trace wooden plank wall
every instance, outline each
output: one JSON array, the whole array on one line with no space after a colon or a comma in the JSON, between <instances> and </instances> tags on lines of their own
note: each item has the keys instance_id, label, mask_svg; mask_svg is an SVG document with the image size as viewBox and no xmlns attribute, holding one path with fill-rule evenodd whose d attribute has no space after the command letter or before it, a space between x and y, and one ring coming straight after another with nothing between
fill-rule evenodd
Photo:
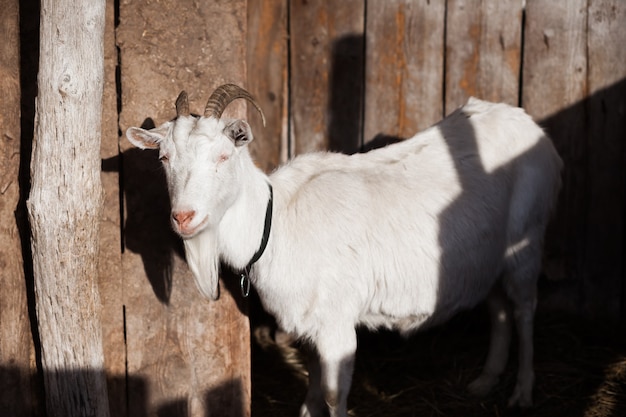
<instances>
[{"instance_id":1,"label":"wooden plank wall","mask_svg":"<svg viewBox=\"0 0 626 417\"><path fill-rule=\"evenodd\" d=\"M380 135L405 138L429 126L441 118L443 114L443 98L445 1L419 2L407 0L395 0L382 2L367 2L366 20L365 81L364 142Z\"/></svg>"},{"instance_id":2,"label":"wooden plank wall","mask_svg":"<svg viewBox=\"0 0 626 417\"><path fill-rule=\"evenodd\" d=\"M253 109L247 116L256 139L250 144L251 153L261 168L269 172L288 159L290 146L288 139L289 135L288 122L288 36L287 19L288 11L287 2L256 0L248 0L248 29L247 52L248 88L260 105L266 117L266 126L264 127Z\"/></svg>"},{"instance_id":3,"label":"wooden plank wall","mask_svg":"<svg viewBox=\"0 0 626 417\"><path fill-rule=\"evenodd\" d=\"M328 1L315 0L302 2L291 2L289 12L290 40L290 78L289 91L291 102L290 113L294 142L293 155L329 148L354 153L358 148L361 139L357 137L360 124L360 98L359 65L362 69L362 36L364 25L364 2L360 0L334 0ZM343 124L352 125L353 136L349 138L341 137L341 133L350 134L347 130L336 131ZM349 110L353 111L354 120L348 120ZM345 95L355 95L356 100ZM342 107L353 105L352 109ZM350 60L353 64L350 68ZM339 114L336 110L342 110Z\"/></svg>"},{"instance_id":4,"label":"wooden plank wall","mask_svg":"<svg viewBox=\"0 0 626 417\"><path fill-rule=\"evenodd\" d=\"M289 157L312 150L329 149L352 153L366 143L366 149L409 136L433 124L465 102L469 96L521 105L541 123L552 137L565 162L562 193L546 241L545 290L542 285L542 306L598 317L624 318L624 237L625 184L624 165L626 54L626 3L616 0L580 0L557 2L546 0L451 0L321 1L250 0L248 4L262 4L266 11L275 8L280 14L265 14L259 19L261 27L288 27L282 43L273 31L274 51L280 50L284 68L268 72L267 55L249 56L249 83L260 83L256 95L268 94L266 79L288 91L287 122L269 136L287 138ZM265 34L251 27L249 37L262 39Z\"/></svg>"}]
</instances>

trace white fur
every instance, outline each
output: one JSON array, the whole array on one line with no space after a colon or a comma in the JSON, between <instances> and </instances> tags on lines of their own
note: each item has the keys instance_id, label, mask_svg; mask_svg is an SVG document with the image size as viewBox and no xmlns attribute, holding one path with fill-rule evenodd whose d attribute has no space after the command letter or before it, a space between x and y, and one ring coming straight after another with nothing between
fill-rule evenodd
<instances>
[{"instance_id":1,"label":"white fur","mask_svg":"<svg viewBox=\"0 0 626 417\"><path fill-rule=\"evenodd\" d=\"M520 109L470 98L468 104L434 126L400 143L363 154L314 153L297 157L268 177L254 165L246 149L224 133L227 121L186 116L152 131L131 128L126 136L139 147L147 147L146 136L170 158L165 165L174 213L191 210L196 214L186 230L172 224L185 239L188 261L204 296L217 298L218 259L237 269L244 268L260 245L270 182L274 190L273 222L267 250L251 270L251 280L263 303L284 330L310 342L320 360L311 364L309 392L301 410L301 416L319 416L327 407L331 415L345 417L356 343L355 327L396 329L407 334L425 326L439 323L487 298L492 316L492 342L484 371L470 386L472 393L485 394L495 385L507 362L512 317L518 324L520 347L518 379L510 405L531 406L533 379L532 325L543 235L560 183L561 161L544 132Z\"/></svg>"}]
</instances>

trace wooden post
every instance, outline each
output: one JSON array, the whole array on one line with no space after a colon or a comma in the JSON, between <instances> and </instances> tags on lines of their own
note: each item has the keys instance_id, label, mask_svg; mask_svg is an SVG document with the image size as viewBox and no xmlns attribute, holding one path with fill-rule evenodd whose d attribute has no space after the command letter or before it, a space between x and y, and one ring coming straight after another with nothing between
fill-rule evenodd
<instances>
[{"instance_id":1,"label":"wooden post","mask_svg":"<svg viewBox=\"0 0 626 417\"><path fill-rule=\"evenodd\" d=\"M36 371L34 361L34 349L28 315L26 285L21 249L20 235L16 221L16 212L20 199L20 183L18 176L20 169L20 108L19 31L18 0L5 1L0 12L0 24L4 38L0 45L0 89L3 95L0 103L0 284L2 289L0 293L0 415L19 416L34 415L36 407L33 378Z\"/></svg>"},{"instance_id":2,"label":"wooden post","mask_svg":"<svg viewBox=\"0 0 626 417\"><path fill-rule=\"evenodd\" d=\"M98 232L102 201L102 190L100 176L100 146L103 80L103 46L105 1L77 2L70 0L43 0L41 4L40 57L34 143L31 167L32 189L27 203L32 231L32 244L37 314L48 416L78 417L87 416L107 417L109 413L103 359L100 313L100 300L97 285Z\"/></svg>"}]
</instances>

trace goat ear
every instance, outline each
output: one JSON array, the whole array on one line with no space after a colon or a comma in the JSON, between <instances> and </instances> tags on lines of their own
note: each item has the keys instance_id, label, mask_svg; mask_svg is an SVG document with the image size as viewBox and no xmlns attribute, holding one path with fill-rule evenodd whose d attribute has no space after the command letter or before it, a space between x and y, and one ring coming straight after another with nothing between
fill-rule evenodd
<instances>
[{"instance_id":1,"label":"goat ear","mask_svg":"<svg viewBox=\"0 0 626 417\"><path fill-rule=\"evenodd\" d=\"M245 145L249 143L253 140L253 137L250 125L245 121L240 119L236 119L226 125L224 129L224 133L232 140L237 147Z\"/></svg>"},{"instance_id":2,"label":"goat ear","mask_svg":"<svg viewBox=\"0 0 626 417\"><path fill-rule=\"evenodd\" d=\"M164 140L168 132L171 123L167 122L153 129L148 130L140 128L134 127L129 128L126 132L127 139L135 146L141 149L158 149L160 142Z\"/></svg>"}]
</instances>

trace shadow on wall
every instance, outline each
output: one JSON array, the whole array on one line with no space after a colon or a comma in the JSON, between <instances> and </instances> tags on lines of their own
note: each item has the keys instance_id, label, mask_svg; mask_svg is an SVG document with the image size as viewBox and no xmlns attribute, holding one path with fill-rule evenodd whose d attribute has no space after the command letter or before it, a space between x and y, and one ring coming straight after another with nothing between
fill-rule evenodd
<instances>
[{"instance_id":1,"label":"shadow on wall","mask_svg":"<svg viewBox=\"0 0 626 417\"><path fill-rule=\"evenodd\" d=\"M150 416L167 417L186 417L190 414L191 406L188 398L175 399L161 404L153 405L148 403L149 387L149 382L142 378L130 375L106 375L110 401L110 416L115 417L146 417ZM234 417L245 417L244 403L245 397L240 381L230 380L206 392L200 400L206 417L214 416L216 411L225 412ZM46 405L33 402L32 404L11 402L2 392L0 404L0 416L17 416L42 417L46 415L45 409ZM94 379L94 372L101 375L102 371L84 370L54 372L50 377L65 386L71 386L70 382L64 383L63 381L82 381ZM11 367L0 367L0 380L14 380L17 375L23 374L23 370ZM86 399L78 398L84 405L90 402ZM128 383L128 394L124 388Z\"/></svg>"},{"instance_id":2,"label":"shadow on wall","mask_svg":"<svg viewBox=\"0 0 626 417\"><path fill-rule=\"evenodd\" d=\"M333 43L331 60L330 87L328 108L329 114L329 123L327 131L329 150L351 154L356 152L361 147L362 141L361 136L364 100L364 76L365 58L364 37L359 35L349 35L338 39Z\"/></svg>"},{"instance_id":3,"label":"shadow on wall","mask_svg":"<svg viewBox=\"0 0 626 417\"><path fill-rule=\"evenodd\" d=\"M177 255L184 258L184 251L181 239L175 234L170 224L170 205L165 176L156 151L132 148L119 157L110 158L103 161L103 171L113 171L121 167L120 176L124 193L123 200L125 208L125 221L123 233L124 248L140 254L145 272L156 297L164 304L169 304L172 288L172 280L173 256ZM147 129L155 127L152 119L146 119L141 127ZM122 164L118 164L121 157Z\"/></svg>"},{"instance_id":4,"label":"shadow on wall","mask_svg":"<svg viewBox=\"0 0 626 417\"><path fill-rule=\"evenodd\" d=\"M165 175L155 151L135 149L130 149L121 156L110 158L102 161L102 170L106 172L116 171L121 167L120 174L123 190L126 219L123 234L124 247L140 255L148 279L156 297L164 304L168 304L172 290L172 271L175 254L184 258L184 249L181 241L172 229L169 222L170 212ZM150 121L144 123L143 128L151 128Z\"/></svg>"},{"instance_id":5,"label":"shadow on wall","mask_svg":"<svg viewBox=\"0 0 626 417\"><path fill-rule=\"evenodd\" d=\"M135 377L131 377L128 382L129 388L129 398L125 409L122 414L115 414L111 411L111 416L118 415L142 417L154 416L161 417L186 417L192 414L192 406L189 398L174 399L161 404L153 408L148 405L147 401L148 385L148 381ZM220 385L206 392L201 400L206 417L214 416L216 412L226 413L234 417L245 417L244 400L244 392L239 381L231 380Z\"/></svg>"},{"instance_id":6,"label":"shadow on wall","mask_svg":"<svg viewBox=\"0 0 626 417\"><path fill-rule=\"evenodd\" d=\"M328 105L329 123L327 128L328 150L348 154L352 154L356 152L365 152L401 141L403 138L388 135L381 133L370 139L365 143L362 137L365 93L365 41L363 35L347 35L340 38L333 43L331 57L330 87Z\"/></svg>"},{"instance_id":7,"label":"shadow on wall","mask_svg":"<svg viewBox=\"0 0 626 417\"><path fill-rule=\"evenodd\" d=\"M626 244L626 140L626 79L622 79L575 104L539 121L553 141L564 162L562 191L546 237L544 269L548 278L541 289L544 293L548 307L577 313L589 318L618 320L626 326L626 268L624 264Z\"/></svg>"},{"instance_id":8,"label":"shadow on wall","mask_svg":"<svg viewBox=\"0 0 626 417\"><path fill-rule=\"evenodd\" d=\"M36 314L34 279L31 245L31 232L26 204L31 189L30 174L34 131L35 109L35 101L37 94L37 73L39 65L39 0L19 0L19 9L20 89L21 93L20 108L20 161L18 178L19 188L19 200L15 212L15 219L20 236L30 331L34 347L36 370L32 364L30 369L20 369L13 367L4 367L0 363L0 416L43 416L43 406L42 401L44 396L43 379L37 371L41 369L41 349ZM26 16L34 16L38 18L23 18Z\"/></svg>"}]
</instances>

